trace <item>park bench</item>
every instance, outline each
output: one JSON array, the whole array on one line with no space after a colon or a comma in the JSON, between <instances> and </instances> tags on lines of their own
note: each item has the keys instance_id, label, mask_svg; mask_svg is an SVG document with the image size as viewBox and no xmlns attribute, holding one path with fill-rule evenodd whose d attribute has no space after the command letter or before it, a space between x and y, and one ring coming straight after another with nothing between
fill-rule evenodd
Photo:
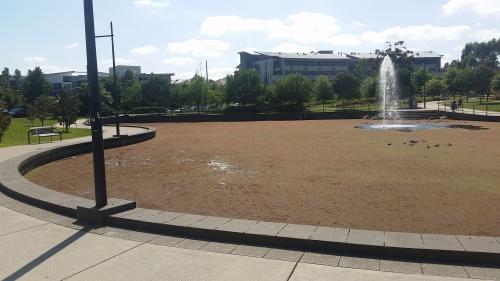
<instances>
[{"instance_id":1,"label":"park bench","mask_svg":"<svg viewBox=\"0 0 500 281\"><path fill-rule=\"evenodd\" d=\"M39 141L39 145L41 142L41 138L44 137L50 137L50 141L52 141L54 136L59 136L60 141L62 141L62 132L57 129L53 127L33 127L28 130L28 144L31 144L31 136L36 137L38 137Z\"/></svg>"}]
</instances>

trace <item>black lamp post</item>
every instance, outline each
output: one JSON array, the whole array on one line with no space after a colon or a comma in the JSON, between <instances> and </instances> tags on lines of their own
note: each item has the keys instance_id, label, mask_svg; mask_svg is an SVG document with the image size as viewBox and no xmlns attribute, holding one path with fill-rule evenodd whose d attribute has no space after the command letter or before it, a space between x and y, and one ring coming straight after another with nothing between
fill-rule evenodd
<instances>
[{"instance_id":1,"label":"black lamp post","mask_svg":"<svg viewBox=\"0 0 500 281\"><path fill-rule=\"evenodd\" d=\"M93 161L94 171L95 193L96 206L98 209L107 205L107 197L104 152L100 102L98 72L96 52L95 31L94 23L93 4L92 0L83 0L84 4L85 29L86 41L87 65L87 75L89 83L90 95L90 116L92 136L92 141Z\"/></svg>"},{"instance_id":2,"label":"black lamp post","mask_svg":"<svg viewBox=\"0 0 500 281\"><path fill-rule=\"evenodd\" d=\"M120 136L119 114L119 107L120 103L118 94L117 89L117 84L116 67L115 60L114 39L113 24L114 23L110 22L111 34L107 35L96 36L95 38L103 38L110 37L111 39L112 51L113 73L113 98L115 110L115 118L116 132L116 136Z\"/></svg>"}]
</instances>

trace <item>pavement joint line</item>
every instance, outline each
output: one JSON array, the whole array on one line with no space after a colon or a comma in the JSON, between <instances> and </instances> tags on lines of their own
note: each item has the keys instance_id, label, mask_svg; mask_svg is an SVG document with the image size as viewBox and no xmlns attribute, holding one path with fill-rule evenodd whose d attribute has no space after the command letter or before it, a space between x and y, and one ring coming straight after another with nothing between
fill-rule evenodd
<instances>
[{"instance_id":1,"label":"pavement joint line","mask_svg":"<svg viewBox=\"0 0 500 281\"><path fill-rule=\"evenodd\" d=\"M8 233L0 235L0 237L2 237L17 233L28 230L43 226L50 224L51 224L50 222L46 222L44 223L43 223L39 225L34 226L22 229Z\"/></svg>"},{"instance_id":2,"label":"pavement joint line","mask_svg":"<svg viewBox=\"0 0 500 281\"><path fill-rule=\"evenodd\" d=\"M70 275L59 280L62 280L60 281L66 280L83 272L99 265L110 260L123 254L130 251L147 243L148 242L142 242L137 245L132 247L117 254L103 260L97 263Z\"/></svg>"},{"instance_id":3,"label":"pavement joint line","mask_svg":"<svg viewBox=\"0 0 500 281\"><path fill-rule=\"evenodd\" d=\"M288 281L289 281L293 275L300 261L305 253L303 252L297 262L295 262L295 264L287 279L285 280Z\"/></svg>"}]
</instances>

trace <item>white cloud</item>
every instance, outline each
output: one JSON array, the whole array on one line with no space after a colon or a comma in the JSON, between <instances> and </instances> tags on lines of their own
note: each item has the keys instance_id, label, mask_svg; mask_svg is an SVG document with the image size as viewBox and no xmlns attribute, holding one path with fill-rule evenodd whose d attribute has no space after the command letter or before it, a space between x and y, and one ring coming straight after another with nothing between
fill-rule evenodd
<instances>
[{"instance_id":1,"label":"white cloud","mask_svg":"<svg viewBox=\"0 0 500 281\"><path fill-rule=\"evenodd\" d=\"M274 47L271 51L274 52L294 53L298 52L301 53L308 53L312 51L316 51L317 49L311 46L305 46L294 43L283 43Z\"/></svg>"},{"instance_id":2,"label":"white cloud","mask_svg":"<svg viewBox=\"0 0 500 281\"><path fill-rule=\"evenodd\" d=\"M209 79L213 80L217 80L225 77L230 74L235 74L233 73L237 70L233 67L222 67L218 68L209 68L208 71Z\"/></svg>"},{"instance_id":3,"label":"white cloud","mask_svg":"<svg viewBox=\"0 0 500 281\"><path fill-rule=\"evenodd\" d=\"M368 26L368 25L362 22L354 20L354 21L351 22L351 25L356 28L364 28Z\"/></svg>"},{"instance_id":4,"label":"white cloud","mask_svg":"<svg viewBox=\"0 0 500 281\"><path fill-rule=\"evenodd\" d=\"M138 63L138 61L130 59L119 57L114 59L117 65L133 65ZM112 65L112 60L111 58L109 59L105 59L101 60L101 66L107 67L111 67Z\"/></svg>"},{"instance_id":5,"label":"white cloud","mask_svg":"<svg viewBox=\"0 0 500 281\"><path fill-rule=\"evenodd\" d=\"M392 41L403 40L407 42L413 42L439 40L441 41L446 40L457 40L465 36L472 29L466 25L449 26L447 27L428 25L423 25L402 27L398 26L385 29L379 32L369 31L362 33L360 37L363 41L375 44L381 44L388 41Z\"/></svg>"},{"instance_id":6,"label":"white cloud","mask_svg":"<svg viewBox=\"0 0 500 281\"><path fill-rule=\"evenodd\" d=\"M359 37L360 36L344 33L343 34L335 35L330 38L327 42L328 43L337 46L358 46L362 44L363 43Z\"/></svg>"},{"instance_id":7,"label":"white cloud","mask_svg":"<svg viewBox=\"0 0 500 281\"><path fill-rule=\"evenodd\" d=\"M187 54L198 57L219 57L223 55L230 47L230 43L217 40L206 40L191 39L181 42L168 43L167 48L170 51L181 54Z\"/></svg>"},{"instance_id":8,"label":"white cloud","mask_svg":"<svg viewBox=\"0 0 500 281\"><path fill-rule=\"evenodd\" d=\"M154 46L150 45L145 45L147 46L138 47L131 50L130 53L137 55L143 56L153 54L158 52L160 50Z\"/></svg>"},{"instance_id":9,"label":"white cloud","mask_svg":"<svg viewBox=\"0 0 500 281\"><path fill-rule=\"evenodd\" d=\"M269 39L290 40L303 44L312 44L322 42L329 42L334 34L340 32L340 27L334 17L319 13L302 12L287 16L284 20L275 19L244 18L237 16L222 16L208 17L202 24L201 31L205 34L213 36L221 36L230 33L255 32L264 32Z\"/></svg>"},{"instance_id":10,"label":"white cloud","mask_svg":"<svg viewBox=\"0 0 500 281\"><path fill-rule=\"evenodd\" d=\"M160 8L164 8L170 6L170 1L166 0L136 0L132 3L137 7L143 7Z\"/></svg>"},{"instance_id":11,"label":"white cloud","mask_svg":"<svg viewBox=\"0 0 500 281\"><path fill-rule=\"evenodd\" d=\"M34 63L38 63L47 62L47 59L45 57L37 56L27 56L29 57L25 57L24 60L26 62Z\"/></svg>"},{"instance_id":12,"label":"white cloud","mask_svg":"<svg viewBox=\"0 0 500 281\"><path fill-rule=\"evenodd\" d=\"M77 48L79 47L79 43L75 42L76 43L71 43L65 46L66 49L72 49Z\"/></svg>"},{"instance_id":13,"label":"white cloud","mask_svg":"<svg viewBox=\"0 0 500 281\"><path fill-rule=\"evenodd\" d=\"M451 15L463 12L472 12L481 16L500 16L500 0L449 0L441 7L446 15Z\"/></svg>"},{"instance_id":14,"label":"white cloud","mask_svg":"<svg viewBox=\"0 0 500 281\"><path fill-rule=\"evenodd\" d=\"M189 57L173 57L163 60L164 65L165 64L167 64L176 66L180 66L191 65L195 63L195 62L196 61Z\"/></svg>"},{"instance_id":15,"label":"white cloud","mask_svg":"<svg viewBox=\"0 0 500 281\"><path fill-rule=\"evenodd\" d=\"M488 41L494 38L500 38L500 30L494 29L480 29L475 31L469 35L470 39L476 41Z\"/></svg>"}]
</instances>

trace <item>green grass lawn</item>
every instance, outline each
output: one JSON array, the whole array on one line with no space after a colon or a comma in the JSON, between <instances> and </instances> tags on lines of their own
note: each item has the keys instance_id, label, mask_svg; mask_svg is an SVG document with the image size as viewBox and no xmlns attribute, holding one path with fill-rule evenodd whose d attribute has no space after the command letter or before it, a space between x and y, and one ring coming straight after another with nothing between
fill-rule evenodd
<instances>
[{"instance_id":1,"label":"green grass lawn","mask_svg":"<svg viewBox=\"0 0 500 281\"><path fill-rule=\"evenodd\" d=\"M9 127L2 138L2 140L0 143L0 147L6 147L20 145L24 145L28 144L27 136L27 132L29 128L33 127L37 127L41 126L41 121L36 120L32 123L26 118L13 118L11 123ZM88 129L79 129L71 128L69 132L62 135L63 140L66 139L77 138L87 136L91 134L91 131ZM45 120L44 126L49 126L53 125L58 122L54 120ZM46 142L51 140L48 138L42 138L42 142ZM32 139L32 143L38 144L38 139ZM60 130L64 130L61 127Z\"/></svg>"}]
</instances>

